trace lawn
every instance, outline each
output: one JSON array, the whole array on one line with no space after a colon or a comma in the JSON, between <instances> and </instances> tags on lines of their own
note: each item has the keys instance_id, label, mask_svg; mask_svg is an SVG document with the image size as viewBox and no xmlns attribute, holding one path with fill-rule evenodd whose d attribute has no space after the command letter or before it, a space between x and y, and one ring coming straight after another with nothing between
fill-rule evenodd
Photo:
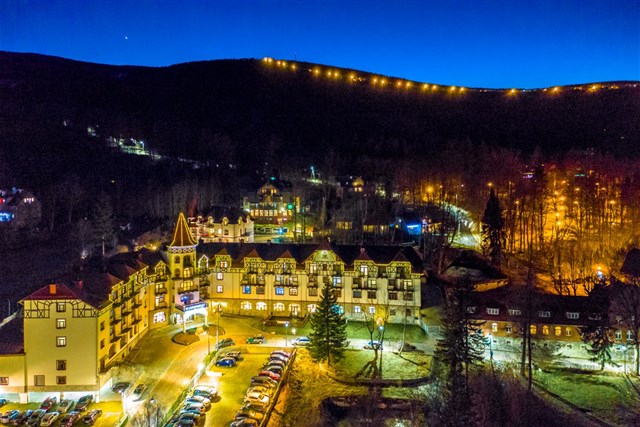
<instances>
[{"instance_id":1,"label":"lawn","mask_svg":"<svg viewBox=\"0 0 640 427\"><path fill-rule=\"evenodd\" d=\"M622 375L586 371L552 370L536 371L535 379L549 390L575 405L590 411L595 415L617 425L637 425L640 421L640 397Z\"/></svg>"},{"instance_id":2,"label":"lawn","mask_svg":"<svg viewBox=\"0 0 640 427\"><path fill-rule=\"evenodd\" d=\"M424 354L415 352L411 353L403 353L401 356L385 350L382 354L382 376L386 379L409 379L427 376L430 369L431 357ZM343 378L367 378L363 371L367 364L374 359L374 351L370 350L348 350L345 354L345 358L336 364L335 369L337 376Z\"/></svg>"}]
</instances>

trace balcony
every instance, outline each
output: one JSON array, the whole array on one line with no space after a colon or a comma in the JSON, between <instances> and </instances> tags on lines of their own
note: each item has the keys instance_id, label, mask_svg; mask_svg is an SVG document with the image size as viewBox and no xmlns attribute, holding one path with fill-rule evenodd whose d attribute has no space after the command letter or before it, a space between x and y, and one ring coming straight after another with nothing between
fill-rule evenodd
<instances>
[{"instance_id":1,"label":"balcony","mask_svg":"<svg viewBox=\"0 0 640 427\"><path fill-rule=\"evenodd\" d=\"M166 306L168 306L166 302L159 302L161 303L156 303L155 307L156 311L158 309L163 309L168 307Z\"/></svg>"},{"instance_id":2,"label":"balcony","mask_svg":"<svg viewBox=\"0 0 640 427\"><path fill-rule=\"evenodd\" d=\"M355 277L353 280L353 287L356 288L363 288L364 279L363 281L363 279L359 277Z\"/></svg>"},{"instance_id":3,"label":"balcony","mask_svg":"<svg viewBox=\"0 0 640 427\"><path fill-rule=\"evenodd\" d=\"M163 287L156 287L155 290L155 294L158 295L166 294L168 291L166 287L162 286Z\"/></svg>"},{"instance_id":4,"label":"balcony","mask_svg":"<svg viewBox=\"0 0 640 427\"><path fill-rule=\"evenodd\" d=\"M181 287L176 291L180 294L191 292L194 292L198 290L198 287L194 285L187 287Z\"/></svg>"},{"instance_id":5,"label":"balcony","mask_svg":"<svg viewBox=\"0 0 640 427\"><path fill-rule=\"evenodd\" d=\"M133 306L133 308L138 308L142 306L142 301L134 301Z\"/></svg>"},{"instance_id":6,"label":"balcony","mask_svg":"<svg viewBox=\"0 0 640 427\"><path fill-rule=\"evenodd\" d=\"M168 279L168 275L164 274L160 275L156 275L153 279L154 284L155 283L166 282Z\"/></svg>"}]
</instances>

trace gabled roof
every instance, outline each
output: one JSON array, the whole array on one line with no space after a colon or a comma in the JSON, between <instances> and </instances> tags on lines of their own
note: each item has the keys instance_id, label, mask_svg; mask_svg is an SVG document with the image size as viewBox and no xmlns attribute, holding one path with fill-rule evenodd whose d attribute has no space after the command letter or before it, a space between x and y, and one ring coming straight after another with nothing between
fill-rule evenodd
<instances>
[{"instance_id":1,"label":"gabled roof","mask_svg":"<svg viewBox=\"0 0 640 427\"><path fill-rule=\"evenodd\" d=\"M83 300L83 296L79 289L69 287L66 283L52 283L37 290L26 297L21 301L32 300L75 300L73 299Z\"/></svg>"},{"instance_id":2,"label":"gabled roof","mask_svg":"<svg viewBox=\"0 0 640 427\"><path fill-rule=\"evenodd\" d=\"M186 220L184 214L180 212L176 225L174 232L173 239L169 247L175 247L196 246L197 243L191 234Z\"/></svg>"}]
</instances>

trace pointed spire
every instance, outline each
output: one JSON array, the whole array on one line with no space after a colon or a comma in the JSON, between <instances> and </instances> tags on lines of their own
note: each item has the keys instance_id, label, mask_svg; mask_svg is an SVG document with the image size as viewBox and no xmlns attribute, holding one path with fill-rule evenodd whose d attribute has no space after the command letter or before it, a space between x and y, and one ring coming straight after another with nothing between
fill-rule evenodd
<instances>
[{"instance_id":1,"label":"pointed spire","mask_svg":"<svg viewBox=\"0 0 640 427\"><path fill-rule=\"evenodd\" d=\"M191 235L184 213L180 212L176 225L172 241L169 247L178 247L195 246L198 244Z\"/></svg>"}]
</instances>

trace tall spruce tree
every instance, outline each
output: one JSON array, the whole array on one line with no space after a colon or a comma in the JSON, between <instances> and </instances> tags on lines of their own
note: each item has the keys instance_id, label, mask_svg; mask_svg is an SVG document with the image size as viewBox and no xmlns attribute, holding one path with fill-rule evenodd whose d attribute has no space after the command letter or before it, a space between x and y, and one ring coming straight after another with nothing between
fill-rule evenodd
<instances>
[{"instance_id":1,"label":"tall spruce tree","mask_svg":"<svg viewBox=\"0 0 640 427\"><path fill-rule=\"evenodd\" d=\"M505 241L504 221L500 202L492 187L484 212L482 219L482 247L485 254L489 256L493 265L500 266L501 261L506 240Z\"/></svg>"},{"instance_id":2,"label":"tall spruce tree","mask_svg":"<svg viewBox=\"0 0 640 427\"><path fill-rule=\"evenodd\" d=\"M93 232L93 238L96 245L101 245L104 256L105 246L111 243L115 235L114 217L111 199L107 194L101 193L97 198L93 206L92 216Z\"/></svg>"},{"instance_id":3,"label":"tall spruce tree","mask_svg":"<svg viewBox=\"0 0 640 427\"><path fill-rule=\"evenodd\" d=\"M436 353L438 360L443 363L446 372L444 396L445 403L442 424L450 426L464 426L473 425L474 415L473 402L469 387L469 371L471 366L478 364L482 361L485 347L485 339L480 328L483 323L475 319L468 309L474 288L469 282L451 287L442 320L444 331L443 339L438 342Z\"/></svg>"},{"instance_id":4,"label":"tall spruce tree","mask_svg":"<svg viewBox=\"0 0 640 427\"><path fill-rule=\"evenodd\" d=\"M332 362L340 360L344 356L344 352L348 344L346 330L345 314L341 313L340 307L337 302L337 297L331 285L325 284L322 289L320 299L315 312L310 319L312 332L310 334L310 343L308 347L311 356L314 361L322 361L327 360L329 367Z\"/></svg>"},{"instance_id":5,"label":"tall spruce tree","mask_svg":"<svg viewBox=\"0 0 640 427\"><path fill-rule=\"evenodd\" d=\"M590 317L590 324L580 328L581 337L583 341L590 346L587 350L591 356L590 360L598 363L603 371L606 364L616 365L612 360L611 349L614 343L610 336L612 329L609 320L609 300L607 292L603 283L597 283L589 294L589 307L592 314Z\"/></svg>"}]
</instances>

